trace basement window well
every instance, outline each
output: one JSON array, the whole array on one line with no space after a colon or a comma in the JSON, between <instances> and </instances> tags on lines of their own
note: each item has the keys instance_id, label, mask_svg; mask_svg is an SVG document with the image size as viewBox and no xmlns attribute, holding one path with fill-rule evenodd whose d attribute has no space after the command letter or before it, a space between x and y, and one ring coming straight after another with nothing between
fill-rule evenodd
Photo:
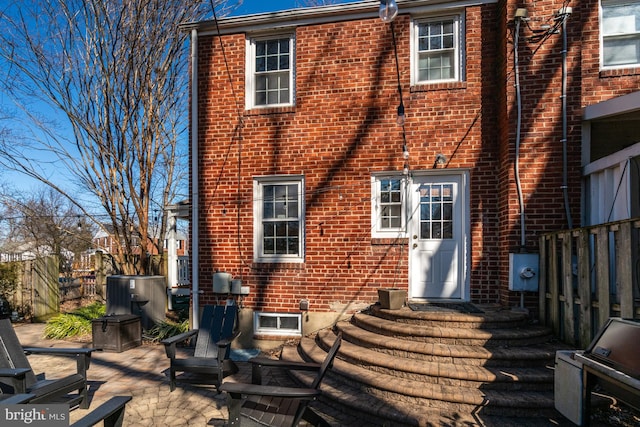
<instances>
[{"instance_id":1,"label":"basement window well","mask_svg":"<svg viewBox=\"0 0 640 427\"><path fill-rule=\"evenodd\" d=\"M274 313L258 312L254 314L254 330L256 334L262 335L285 336L302 336L301 318L301 314L289 313Z\"/></svg>"}]
</instances>

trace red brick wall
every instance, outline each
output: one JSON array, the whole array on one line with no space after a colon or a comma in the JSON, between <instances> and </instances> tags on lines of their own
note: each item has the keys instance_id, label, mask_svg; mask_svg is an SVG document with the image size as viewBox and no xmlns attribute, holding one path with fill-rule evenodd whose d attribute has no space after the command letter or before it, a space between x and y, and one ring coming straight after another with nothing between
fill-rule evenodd
<instances>
[{"instance_id":1,"label":"red brick wall","mask_svg":"<svg viewBox=\"0 0 640 427\"><path fill-rule=\"evenodd\" d=\"M296 312L300 298L309 299L312 311L331 311L339 303L377 301L377 287L407 286L407 240L372 240L370 226L370 175L375 172L403 170L401 129L394 122L398 102L396 72L389 26L375 19L357 21L297 27L296 34L296 106L292 108L244 111L245 34L223 36L224 48L229 68L228 76L218 38L199 37L200 229L200 288L205 291L201 303L212 302L211 277L215 271L228 271L252 288L245 302L250 307L272 311ZM394 24L398 45L402 86L407 116L406 131L411 170L432 169L437 152L448 156L447 168L470 169L471 253L470 277L472 302L519 305L519 295L508 291L508 253L520 250L520 217L514 171L517 108L515 102L513 58L513 21L515 1L466 8L466 63L463 83L409 87L409 17L401 14ZM522 120L520 170L526 215L526 250L537 251L537 234L568 227L562 190L561 95L561 34L554 34L540 44L527 39L534 33L524 26L520 38L520 81L522 92ZM296 173L305 176L306 208L306 256L304 264L253 264L253 176ZM570 209L574 225L579 226L581 106L638 85L636 77L597 75L597 34L586 30L597 10L595 4L576 8L569 22L568 136ZM562 2L544 1L528 7L531 28L540 28L562 6ZM537 305L537 295L527 296L527 306ZM602 96L591 95L607 88Z\"/></svg>"}]
</instances>

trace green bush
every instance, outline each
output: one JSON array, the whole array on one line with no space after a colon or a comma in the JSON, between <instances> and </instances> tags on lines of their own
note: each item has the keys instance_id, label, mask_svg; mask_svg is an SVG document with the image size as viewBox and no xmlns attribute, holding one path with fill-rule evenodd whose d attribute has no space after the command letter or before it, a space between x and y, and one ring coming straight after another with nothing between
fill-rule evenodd
<instances>
[{"instance_id":1,"label":"green bush","mask_svg":"<svg viewBox=\"0 0 640 427\"><path fill-rule=\"evenodd\" d=\"M189 330L189 323L188 318L180 322L175 322L170 320L166 320L156 324L156 325L145 334L145 338L155 342L161 341L172 336L174 336Z\"/></svg>"},{"instance_id":2,"label":"green bush","mask_svg":"<svg viewBox=\"0 0 640 427\"><path fill-rule=\"evenodd\" d=\"M58 315L50 319L45 326L44 333L45 338L54 339L63 339L76 336L88 335L92 333L92 320L104 316L106 312L106 308L104 304L97 302L87 306L78 308L68 313Z\"/></svg>"}]
</instances>

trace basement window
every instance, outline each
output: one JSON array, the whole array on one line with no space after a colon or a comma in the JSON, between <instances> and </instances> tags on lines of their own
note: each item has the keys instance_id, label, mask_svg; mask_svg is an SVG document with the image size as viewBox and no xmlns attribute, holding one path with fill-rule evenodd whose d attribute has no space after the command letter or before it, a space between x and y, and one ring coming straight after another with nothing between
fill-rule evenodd
<instances>
[{"instance_id":1,"label":"basement window","mask_svg":"<svg viewBox=\"0 0 640 427\"><path fill-rule=\"evenodd\" d=\"M274 313L258 312L254 314L254 330L256 334L264 335L285 336L302 336L301 318L301 314L287 313Z\"/></svg>"}]
</instances>

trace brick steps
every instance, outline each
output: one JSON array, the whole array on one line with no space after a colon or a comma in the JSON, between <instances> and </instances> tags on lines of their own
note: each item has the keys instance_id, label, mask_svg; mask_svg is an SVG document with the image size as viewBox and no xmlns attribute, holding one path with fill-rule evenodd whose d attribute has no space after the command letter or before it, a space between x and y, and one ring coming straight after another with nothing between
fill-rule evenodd
<instances>
[{"instance_id":1,"label":"brick steps","mask_svg":"<svg viewBox=\"0 0 640 427\"><path fill-rule=\"evenodd\" d=\"M520 315L509 313L485 314L486 322L481 321L482 315L444 312L439 322L437 312L413 312L409 309L383 310L375 306L366 313L358 313L349 321L338 322L334 330L319 331L315 338L304 338L297 347L285 347L281 356L288 360L322 361L337 332L343 332L343 343L331 371L323 383L322 409L348 414L366 425L476 425L479 417L491 418L528 417L537 421L556 415L553 398L553 367L556 350L567 347L554 343L548 330L537 326L525 327ZM300 382L309 384L312 378L306 373L295 372L291 375Z\"/></svg>"}]
</instances>

